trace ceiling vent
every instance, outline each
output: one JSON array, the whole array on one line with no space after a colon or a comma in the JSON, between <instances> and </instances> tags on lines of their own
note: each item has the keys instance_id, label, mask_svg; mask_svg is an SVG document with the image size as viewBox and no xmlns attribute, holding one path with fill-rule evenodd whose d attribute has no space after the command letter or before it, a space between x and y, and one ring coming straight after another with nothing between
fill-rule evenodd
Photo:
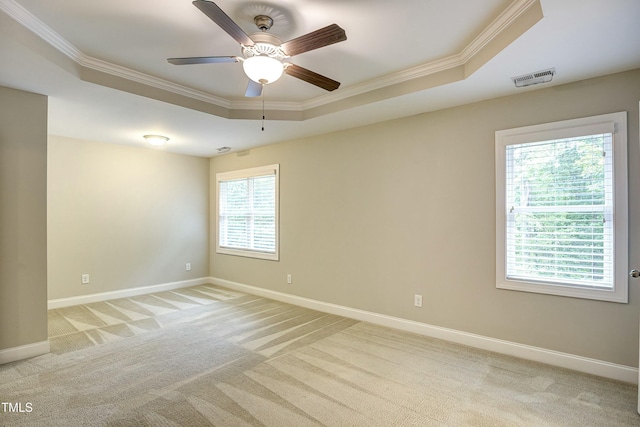
<instances>
[{"instance_id":1,"label":"ceiling vent","mask_svg":"<svg viewBox=\"0 0 640 427\"><path fill-rule=\"evenodd\" d=\"M523 87L537 84L544 83L551 81L556 72L554 67L550 69L539 71L518 76L511 78L514 83L516 87Z\"/></svg>"}]
</instances>

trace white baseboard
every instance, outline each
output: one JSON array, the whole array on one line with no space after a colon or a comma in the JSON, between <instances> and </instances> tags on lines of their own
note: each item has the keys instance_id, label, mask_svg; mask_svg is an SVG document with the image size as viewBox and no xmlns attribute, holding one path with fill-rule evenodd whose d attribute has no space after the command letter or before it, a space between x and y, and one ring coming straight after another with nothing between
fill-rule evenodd
<instances>
[{"instance_id":1,"label":"white baseboard","mask_svg":"<svg viewBox=\"0 0 640 427\"><path fill-rule=\"evenodd\" d=\"M546 349L493 338L395 317L315 300L243 284L219 278L210 277L210 283L232 289L320 311L397 329L490 351L595 375L638 385L638 372L637 368Z\"/></svg>"},{"instance_id":2,"label":"white baseboard","mask_svg":"<svg viewBox=\"0 0 640 427\"><path fill-rule=\"evenodd\" d=\"M6 349L0 350L0 365L45 354L50 352L50 345L49 341L42 341L40 342L34 343Z\"/></svg>"},{"instance_id":3,"label":"white baseboard","mask_svg":"<svg viewBox=\"0 0 640 427\"><path fill-rule=\"evenodd\" d=\"M76 305L103 301L111 299L124 298L151 293L171 290L211 283L209 277L202 277L200 278L141 287L131 288L120 290L64 298L48 300L48 309L53 309Z\"/></svg>"}]
</instances>

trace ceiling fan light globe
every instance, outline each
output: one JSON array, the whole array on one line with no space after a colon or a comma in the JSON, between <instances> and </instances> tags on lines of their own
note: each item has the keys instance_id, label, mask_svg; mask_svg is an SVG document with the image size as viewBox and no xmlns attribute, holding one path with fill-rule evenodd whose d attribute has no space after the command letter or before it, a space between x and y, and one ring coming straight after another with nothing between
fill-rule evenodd
<instances>
[{"instance_id":1,"label":"ceiling fan light globe","mask_svg":"<svg viewBox=\"0 0 640 427\"><path fill-rule=\"evenodd\" d=\"M260 84L269 84L278 80L282 75L284 70L284 66L282 62L274 58L267 56L254 56L248 58L243 61L243 69L248 78Z\"/></svg>"}]
</instances>

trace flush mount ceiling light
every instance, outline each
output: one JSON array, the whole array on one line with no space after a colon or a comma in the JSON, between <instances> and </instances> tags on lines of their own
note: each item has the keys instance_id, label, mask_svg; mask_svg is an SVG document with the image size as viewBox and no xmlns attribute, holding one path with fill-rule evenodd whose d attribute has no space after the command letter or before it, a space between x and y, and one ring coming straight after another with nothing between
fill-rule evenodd
<instances>
[{"instance_id":1,"label":"flush mount ceiling light","mask_svg":"<svg viewBox=\"0 0 640 427\"><path fill-rule=\"evenodd\" d=\"M165 144L169 139L170 138L160 135L144 135L145 140L149 143L154 146L161 146Z\"/></svg>"}]
</instances>

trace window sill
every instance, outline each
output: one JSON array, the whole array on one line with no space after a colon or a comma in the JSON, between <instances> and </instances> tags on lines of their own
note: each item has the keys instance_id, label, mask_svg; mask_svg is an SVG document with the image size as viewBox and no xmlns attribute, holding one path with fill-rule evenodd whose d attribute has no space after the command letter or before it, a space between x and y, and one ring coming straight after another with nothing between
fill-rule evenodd
<instances>
[{"instance_id":1,"label":"window sill","mask_svg":"<svg viewBox=\"0 0 640 427\"><path fill-rule=\"evenodd\" d=\"M236 256L248 258L260 259L267 260L275 261L279 261L279 253L273 253L254 251L243 250L226 248L217 248L216 253L220 254Z\"/></svg>"},{"instance_id":2,"label":"window sill","mask_svg":"<svg viewBox=\"0 0 640 427\"><path fill-rule=\"evenodd\" d=\"M510 290L567 297L596 300L620 303L628 303L628 296L624 293L609 289L601 289L550 283L532 282L505 279L505 280L496 284L497 289Z\"/></svg>"}]
</instances>

